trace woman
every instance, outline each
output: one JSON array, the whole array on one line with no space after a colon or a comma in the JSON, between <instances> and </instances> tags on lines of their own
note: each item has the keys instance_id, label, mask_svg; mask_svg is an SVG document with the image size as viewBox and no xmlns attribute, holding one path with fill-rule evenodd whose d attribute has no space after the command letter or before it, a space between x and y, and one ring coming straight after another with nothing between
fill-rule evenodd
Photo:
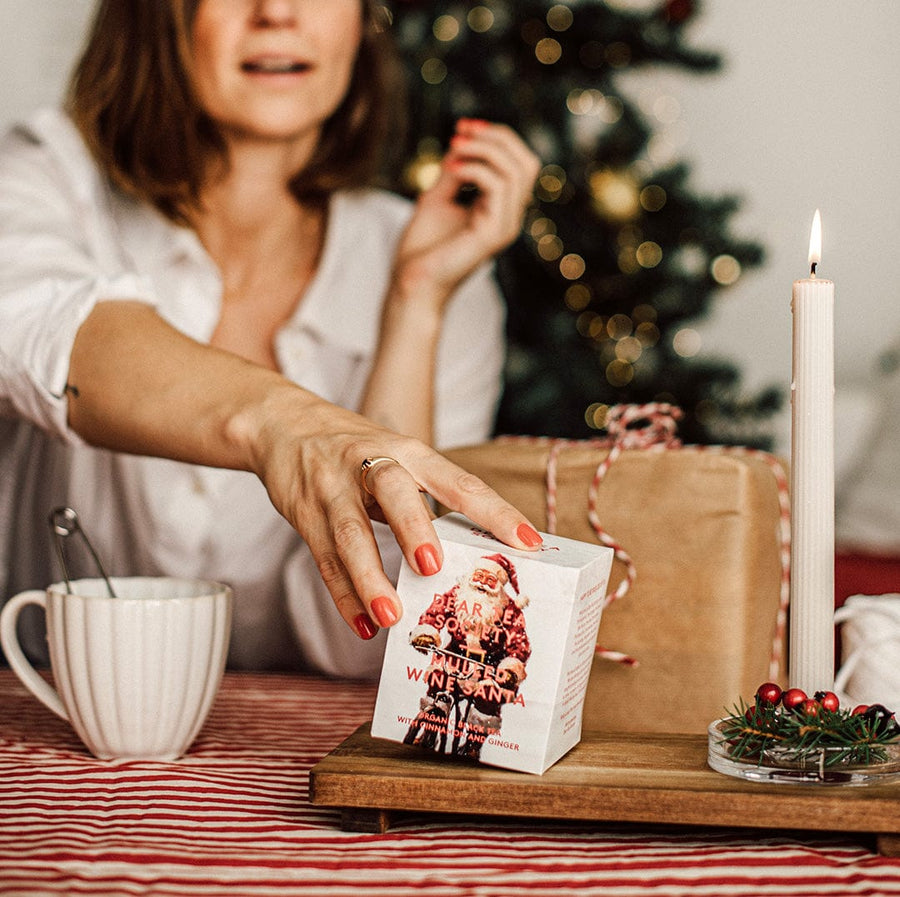
<instances>
[{"instance_id":1,"label":"woman","mask_svg":"<svg viewBox=\"0 0 900 897\"><path fill-rule=\"evenodd\" d=\"M2 424L7 594L52 578L39 524L56 503L75 506L113 571L205 576L232 581L238 594L232 662L253 667L304 664L336 674L373 672L379 651L362 652L322 609L328 593L352 632L367 641L403 612L382 562L368 517L385 519L409 563L424 576L438 571L443 558L419 490L468 515L516 548L536 548L541 538L518 511L429 449L486 437L498 390L501 314L484 262L517 234L539 163L511 130L479 121L461 122L437 182L412 209L396 196L360 188L369 181L390 93L374 6L360 0L191 0L101 0L84 56L76 69L67 116L44 110L9 136L0 149L0 406L11 420ZM463 183L475 184L480 197L469 209L452 201Z\"/></svg>"}]
</instances>

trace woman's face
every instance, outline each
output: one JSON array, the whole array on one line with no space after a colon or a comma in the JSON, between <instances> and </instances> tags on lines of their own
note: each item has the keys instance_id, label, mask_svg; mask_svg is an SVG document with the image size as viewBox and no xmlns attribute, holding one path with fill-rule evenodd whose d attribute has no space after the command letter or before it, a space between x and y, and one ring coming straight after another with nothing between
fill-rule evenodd
<instances>
[{"instance_id":1,"label":"woman's face","mask_svg":"<svg viewBox=\"0 0 900 897\"><path fill-rule=\"evenodd\" d=\"M336 110L348 90L362 31L362 0L200 0L191 29L194 86L205 112L218 124L227 138L272 141L298 141L314 143L325 120Z\"/></svg>"}]
</instances>

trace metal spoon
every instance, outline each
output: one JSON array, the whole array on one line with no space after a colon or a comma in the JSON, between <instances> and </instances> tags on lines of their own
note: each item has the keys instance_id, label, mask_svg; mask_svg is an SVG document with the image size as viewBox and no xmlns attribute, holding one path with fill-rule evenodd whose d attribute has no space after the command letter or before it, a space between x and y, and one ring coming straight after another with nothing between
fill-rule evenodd
<instances>
[{"instance_id":1,"label":"metal spoon","mask_svg":"<svg viewBox=\"0 0 900 897\"><path fill-rule=\"evenodd\" d=\"M49 522L59 560L61 565L68 595L72 593L70 579L64 551L64 539L72 535L79 534L83 540L95 564L106 584L110 597L117 598L116 594L99 558L79 522L76 512L68 507L59 507L52 510L49 516Z\"/></svg>"}]
</instances>

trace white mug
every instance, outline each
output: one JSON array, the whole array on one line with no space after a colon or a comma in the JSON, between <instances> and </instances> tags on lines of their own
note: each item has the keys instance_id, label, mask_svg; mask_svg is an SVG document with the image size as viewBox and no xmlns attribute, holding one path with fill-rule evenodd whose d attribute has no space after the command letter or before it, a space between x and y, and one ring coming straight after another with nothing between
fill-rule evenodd
<instances>
[{"instance_id":1,"label":"white mug","mask_svg":"<svg viewBox=\"0 0 900 897\"><path fill-rule=\"evenodd\" d=\"M110 579L117 597L111 597L104 579L83 579L70 582L71 593L64 582L51 585L44 591L26 591L11 598L0 612L0 641L9 664L27 688L54 713L69 721L88 749L99 759L173 760L184 754L203 725L221 683L230 636L233 595L229 586L209 581L161 577L125 577ZM20 611L29 603L45 608L51 668L58 692L33 668L19 645L16 626Z\"/></svg>"}]
</instances>

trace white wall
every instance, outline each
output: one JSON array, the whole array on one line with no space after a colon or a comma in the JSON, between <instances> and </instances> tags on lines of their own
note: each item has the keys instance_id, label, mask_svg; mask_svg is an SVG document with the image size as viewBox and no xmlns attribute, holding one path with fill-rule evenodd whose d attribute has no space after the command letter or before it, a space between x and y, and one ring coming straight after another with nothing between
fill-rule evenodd
<instances>
[{"instance_id":1,"label":"white wall","mask_svg":"<svg viewBox=\"0 0 900 897\"><path fill-rule=\"evenodd\" d=\"M839 463L866 411L859 404L884 349L900 341L900 296L892 278L893 257L900 242L900 105L895 94L900 80L900 56L895 45L900 33L900 4L895 0L705 0L700 16L689 26L691 43L723 54L723 70L711 75L642 74L629 79L629 90L672 95L681 103L681 115L672 128L678 154L693 165L692 185L704 194L737 194L743 202L734 222L738 235L760 241L767 249L767 262L721 293L712 316L700 326L706 352L740 360L747 387L776 383L789 389L791 356L790 290L793 279L805 276L810 224L816 207L823 215L823 257L818 274L836 281L835 338ZM780 449L787 452L789 444L789 409L780 418Z\"/></svg>"},{"instance_id":2,"label":"white wall","mask_svg":"<svg viewBox=\"0 0 900 897\"><path fill-rule=\"evenodd\" d=\"M700 325L705 353L724 355L740 364L748 389L775 382L788 389L790 378L790 282L805 275L809 229L814 209L821 208L825 236L820 274L836 281L836 361L839 393L866 384L881 352L900 337L900 301L891 272L900 244L900 174L897 169L900 140L900 103L895 96L900 79L900 1L882 0L706 0L689 33L692 44L721 52L725 63L721 72L709 75L651 72L628 77L628 89L650 97L671 96L680 104L680 116L659 130L672 140L675 155L693 164L692 184L700 193L740 195L743 204L734 222L738 235L760 241L767 249L767 263L723 291L709 320ZM59 95L68 68L79 47L93 0L0 0L0 125ZM613 0L620 5L655 9L663 0ZM781 449L786 452L789 424L787 410L780 418ZM854 423L854 408L841 404L838 416Z\"/></svg>"},{"instance_id":3,"label":"white wall","mask_svg":"<svg viewBox=\"0 0 900 897\"><path fill-rule=\"evenodd\" d=\"M93 7L93 0L0 0L0 99L0 127L40 105L55 102L60 96L71 65L80 47L86 24Z\"/></svg>"}]
</instances>

